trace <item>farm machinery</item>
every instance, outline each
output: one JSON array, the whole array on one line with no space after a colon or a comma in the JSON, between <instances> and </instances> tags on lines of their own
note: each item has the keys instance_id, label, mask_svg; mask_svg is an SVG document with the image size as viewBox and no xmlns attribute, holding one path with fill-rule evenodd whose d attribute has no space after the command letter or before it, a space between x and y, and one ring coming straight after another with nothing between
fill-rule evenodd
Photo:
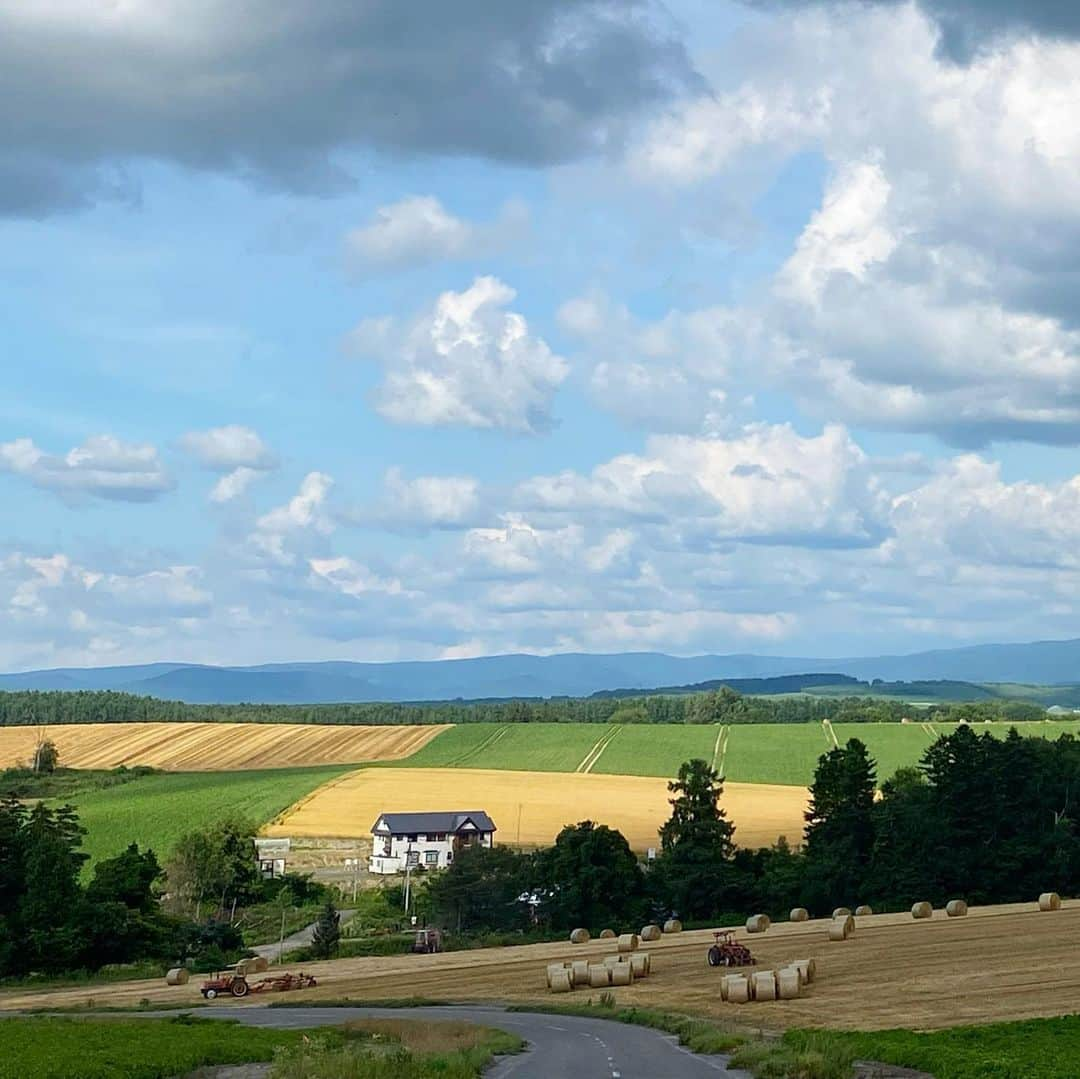
<instances>
[{"instance_id":1,"label":"farm machinery","mask_svg":"<svg viewBox=\"0 0 1080 1079\"><path fill-rule=\"evenodd\" d=\"M249 982L245 974L234 969L214 974L202 984L201 995L208 1000L212 1000L221 995L230 995L236 998L242 998L250 994L283 991L315 987L317 983L315 977L304 973L294 974L287 972L267 976L256 982Z\"/></svg>"},{"instance_id":2,"label":"farm machinery","mask_svg":"<svg viewBox=\"0 0 1080 1079\"><path fill-rule=\"evenodd\" d=\"M713 967L737 967L754 965L756 961L747 947L736 941L734 931L730 930L714 931L714 943L709 949L707 955L708 964Z\"/></svg>"},{"instance_id":3,"label":"farm machinery","mask_svg":"<svg viewBox=\"0 0 1080 1079\"><path fill-rule=\"evenodd\" d=\"M416 930L410 951L416 954L434 954L442 951L442 935L440 929L430 928L421 928Z\"/></svg>"}]
</instances>

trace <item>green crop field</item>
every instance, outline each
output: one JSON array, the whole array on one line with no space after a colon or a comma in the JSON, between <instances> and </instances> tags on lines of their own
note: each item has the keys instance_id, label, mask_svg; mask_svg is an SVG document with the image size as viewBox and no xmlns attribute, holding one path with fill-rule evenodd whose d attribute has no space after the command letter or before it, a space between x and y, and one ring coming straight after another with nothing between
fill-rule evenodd
<instances>
[{"instance_id":1,"label":"green crop field","mask_svg":"<svg viewBox=\"0 0 1080 1079\"><path fill-rule=\"evenodd\" d=\"M916 765L925 751L937 736L917 721L910 724L834 724L833 729L839 744L844 745L850 738L857 738L865 744L877 765L877 777L879 784L892 777L899 767Z\"/></svg>"},{"instance_id":2,"label":"green crop field","mask_svg":"<svg viewBox=\"0 0 1080 1079\"><path fill-rule=\"evenodd\" d=\"M725 777L734 782L809 785L819 756L832 748L832 742L819 724L761 724L757 725L735 725L731 726L725 763Z\"/></svg>"},{"instance_id":3,"label":"green crop field","mask_svg":"<svg viewBox=\"0 0 1080 1079\"><path fill-rule=\"evenodd\" d=\"M74 804L86 833L83 848L94 861L117 854L132 842L154 849L163 862L178 838L187 832L230 815L242 815L262 824L320 785L350 769L347 765L309 768L237 772L160 773L138 778L119 786L87 791L62 800Z\"/></svg>"},{"instance_id":4,"label":"green crop field","mask_svg":"<svg viewBox=\"0 0 1080 1079\"><path fill-rule=\"evenodd\" d=\"M712 761L722 729L715 725L704 726L666 725L662 727L645 725L624 725L602 752L591 771L598 773L673 777L683 762L694 757Z\"/></svg>"}]
</instances>

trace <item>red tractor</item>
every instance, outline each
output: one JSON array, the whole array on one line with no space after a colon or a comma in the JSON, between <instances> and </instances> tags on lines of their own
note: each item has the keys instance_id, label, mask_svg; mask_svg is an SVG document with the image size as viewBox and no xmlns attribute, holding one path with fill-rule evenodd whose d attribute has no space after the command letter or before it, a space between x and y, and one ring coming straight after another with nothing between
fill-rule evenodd
<instances>
[{"instance_id":1,"label":"red tractor","mask_svg":"<svg viewBox=\"0 0 1080 1079\"><path fill-rule=\"evenodd\" d=\"M748 948L735 940L735 934L733 930L714 931L714 945L709 948L707 955L708 964L713 967L738 967L752 965L756 962Z\"/></svg>"},{"instance_id":2,"label":"red tractor","mask_svg":"<svg viewBox=\"0 0 1080 1079\"><path fill-rule=\"evenodd\" d=\"M434 954L442 951L442 934L439 929L431 928L416 929L410 951L417 954Z\"/></svg>"}]
</instances>

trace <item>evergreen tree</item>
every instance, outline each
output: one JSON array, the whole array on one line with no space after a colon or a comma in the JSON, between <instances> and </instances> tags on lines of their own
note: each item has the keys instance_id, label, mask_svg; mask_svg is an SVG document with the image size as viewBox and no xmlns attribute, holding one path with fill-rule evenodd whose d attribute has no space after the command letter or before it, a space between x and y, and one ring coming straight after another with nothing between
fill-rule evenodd
<instances>
[{"instance_id":1,"label":"evergreen tree","mask_svg":"<svg viewBox=\"0 0 1080 1079\"><path fill-rule=\"evenodd\" d=\"M314 927L312 938L312 950L317 957L324 959L330 958L338 950L340 939L340 914L330 899L325 904Z\"/></svg>"}]
</instances>

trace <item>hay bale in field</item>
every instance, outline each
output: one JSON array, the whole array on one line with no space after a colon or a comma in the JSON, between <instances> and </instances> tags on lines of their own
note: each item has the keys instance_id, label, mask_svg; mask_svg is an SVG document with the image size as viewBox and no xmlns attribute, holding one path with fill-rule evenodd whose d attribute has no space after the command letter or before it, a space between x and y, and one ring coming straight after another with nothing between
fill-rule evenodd
<instances>
[{"instance_id":1,"label":"hay bale in field","mask_svg":"<svg viewBox=\"0 0 1080 1079\"><path fill-rule=\"evenodd\" d=\"M747 932L753 934L762 933L766 932L772 922L766 914L757 914L747 919L746 926Z\"/></svg>"},{"instance_id":2,"label":"hay bale in field","mask_svg":"<svg viewBox=\"0 0 1080 1079\"><path fill-rule=\"evenodd\" d=\"M546 969L546 981L549 988L551 987L553 977L557 974L564 973L572 977L572 975L569 964L560 963L548 963Z\"/></svg>"},{"instance_id":3,"label":"hay bale in field","mask_svg":"<svg viewBox=\"0 0 1080 1079\"><path fill-rule=\"evenodd\" d=\"M661 929L658 925L650 924L643 927L639 935L640 940L647 942L655 941L661 939L662 933Z\"/></svg>"},{"instance_id":4,"label":"hay bale in field","mask_svg":"<svg viewBox=\"0 0 1080 1079\"><path fill-rule=\"evenodd\" d=\"M968 906L965 900L959 899L949 900L946 906L946 913L948 917L962 917L967 915L968 911Z\"/></svg>"},{"instance_id":5,"label":"hay bale in field","mask_svg":"<svg viewBox=\"0 0 1080 1079\"><path fill-rule=\"evenodd\" d=\"M749 979L745 976L739 975L732 975L727 977L727 1001L733 1003L746 1003L751 1000L751 996Z\"/></svg>"},{"instance_id":6,"label":"hay bale in field","mask_svg":"<svg viewBox=\"0 0 1080 1079\"><path fill-rule=\"evenodd\" d=\"M589 971L590 965L587 960L579 960L573 962L571 966L571 981L573 986L587 986L589 983Z\"/></svg>"},{"instance_id":7,"label":"hay bale in field","mask_svg":"<svg viewBox=\"0 0 1080 1079\"><path fill-rule=\"evenodd\" d=\"M1060 910L1061 904L1060 895L1055 892L1048 892L1040 894L1038 902L1040 911L1055 911Z\"/></svg>"},{"instance_id":8,"label":"hay bale in field","mask_svg":"<svg viewBox=\"0 0 1080 1079\"><path fill-rule=\"evenodd\" d=\"M630 962L620 962L610 968L611 986L627 986L632 984L634 980L634 972Z\"/></svg>"},{"instance_id":9,"label":"hay bale in field","mask_svg":"<svg viewBox=\"0 0 1080 1079\"><path fill-rule=\"evenodd\" d=\"M167 986L175 986L187 984L190 976L188 970L182 967L176 967L167 971L165 980Z\"/></svg>"},{"instance_id":10,"label":"hay bale in field","mask_svg":"<svg viewBox=\"0 0 1080 1079\"><path fill-rule=\"evenodd\" d=\"M591 988L605 988L611 984L611 968L601 964L593 964L589 966L589 978L588 983Z\"/></svg>"},{"instance_id":11,"label":"hay bale in field","mask_svg":"<svg viewBox=\"0 0 1080 1079\"><path fill-rule=\"evenodd\" d=\"M628 957L636 979L642 978L647 976L650 970L650 958L648 953L636 952Z\"/></svg>"},{"instance_id":12,"label":"hay bale in field","mask_svg":"<svg viewBox=\"0 0 1080 1079\"><path fill-rule=\"evenodd\" d=\"M258 968L257 966L259 957L247 957L238 961L235 965L235 969L237 973L246 977L257 972Z\"/></svg>"},{"instance_id":13,"label":"hay bale in field","mask_svg":"<svg viewBox=\"0 0 1080 1079\"><path fill-rule=\"evenodd\" d=\"M620 954L636 951L638 947L638 935L631 933L619 935L617 942L617 947Z\"/></svg>"},{"instance_id":14,"label":"hay bale in field","mask_svg":"<svg viewBox=\"0 0 1080 1079\"><path fill-rule=\"evenodd\" d=\"M839 907L833 910L832 919L843 918L851 915L852 911L846 907Z\"/></svg>"},{"instance_id":15,"label":"hay bale in field","mask_svg":"<svg viewBox=\"0 0 1080 1079\"><path fill-rule=\"evenodd\" d=\"M751 991L754 1000L759 1001L775 1000L777 993L777 984L775 972L771 970L753 972L751 976Z\"/></svg>"},{"instance_id":16,"label":"hay bale in field","mask_svg":"<svg viewBox=\"0 0 1080 1079\"><path fill-rule=\"evenodd\" d=\"M816 974L816 962L813 958L792 960L789 966L799 969L802 975L804 982L811 983L815 980Z\"/></svg>"},{"instance_id":17,"label":"hay bale in field","mask_svg":"<svg viewBox=\"0 0 1080 1079\"><path fill-rule=\"evenodd\" d=\"M849 915L848 917L836 918L831 921L829 926L828 935L830 941L846 941L854 932L855 927L853 917Z\"/></svg>"},{"instance_id":18,"label":"hay bale in field","mask_svg":"<svg viewBox=\"0 0 1080 1079\"><path fill-rule=\"evenodd\" d=\"M779 972L777 978L777 995L780 1000L787 1000L799 998L801 991L801 978L798 970L793 968L786 968Z\"/></svg>"},{"instance_id":19,"label":"hay bale in field","mask_svg":"<svg viewBox=\"0 0 1080 1079\"><path fill-rule=\"evenodd\" d=\"M553 973L550 980L549 987L551 992L556 993L569 993L573 987L573 984L570 973L571 972L564 968Z\"/></svg>"},{"instance_id":20,"label":"hay bale in field","mask_svg":"<svg viewBox=\"0 0 1080 1079\"><path fill-rule=\"evenodd\" d=\"M599 939L613 939L616 937L616 933L610 928L606 928L599 933Z\"/></svg>"},{"instance_id":21,"label":"hay bale in field","mask_svg":"<svg viewBox=\"0 0 1080 1079\"><path fill-rule=\"evenodd\" d=\"M574 944L581 944L588 943L592 937L586 928L575 928L570 935L570 942Z\"/></svg>"},{"instance_id":22,"label":"hay bale in field","mask_svg":"<svg viewBox=\"0 0 1080 1079\"><path fill-rule=\"evenodd\" d=\"M777 975L784 971L794 971L798 976L800 980L800 985L806 985L807 980L803 969L792 964L788 964L777 971Z\"/></svg>"},{"instance_id":23,"label":"hay bale in field","mask_svg":"<svg viewBox=\"0 0 1080 1079\"><path fill-rule=\"evenodd\" d=\"M663 934L669 934L682 932L683 928L681 920L676 919L668 919L663 926Z\"/></svg>"},{"instance_id":24,"label":"hay bale in field","mask_svg":"<svg viewBox=\"0 0 1080 1079\"><path fill-rule=\"evenodd\" d=\"M602 961L605 966L612 966L623 961L624 957L620 955L609 955L604 957Z\"/></svg>"},{"instance_id":25,"label":"hay bale in field","mask_svg":"<svg viewBox=\"0 0 1080 1079\"><path fill-rule=\"evenodd\" d=\"M933 906L928 902L922 901L914 904L911 909L911 914L914 919L928 919L932 917L933 911Z\"/></svg>"},{"instance_id":26,"label":"hay bale in field","mask_svg":"<svg viewBox=\"0 0 1080 1079\"><path fill-rule=\"evenodd\" d=\"M796 907L791 910L789 916L789 921L799 923L809 921L809 913L807 909L803 907Z\"/></svg>"},{"instance_id":27,"label":"hay bale in field","mask_svg":"<svg viewBox=\"0 0 1080 1079\"><path fill-rule=\"evenodd\" d=\"M257 956L254 963L254 971L257 973L262 973L267 971L269 967L269 962L264 956Z\"/></svg>"},{"instance_id":28,"label":"hay bale in field","mask_svg":"<svg viewBox=\"0 0 1080 1079\"><path fill-rule=\"evenodd\" d=\"M860 905L856 907L854 914L860 917L873 915L873 909L868 905Z\"/></svg>"}]
</instances>

